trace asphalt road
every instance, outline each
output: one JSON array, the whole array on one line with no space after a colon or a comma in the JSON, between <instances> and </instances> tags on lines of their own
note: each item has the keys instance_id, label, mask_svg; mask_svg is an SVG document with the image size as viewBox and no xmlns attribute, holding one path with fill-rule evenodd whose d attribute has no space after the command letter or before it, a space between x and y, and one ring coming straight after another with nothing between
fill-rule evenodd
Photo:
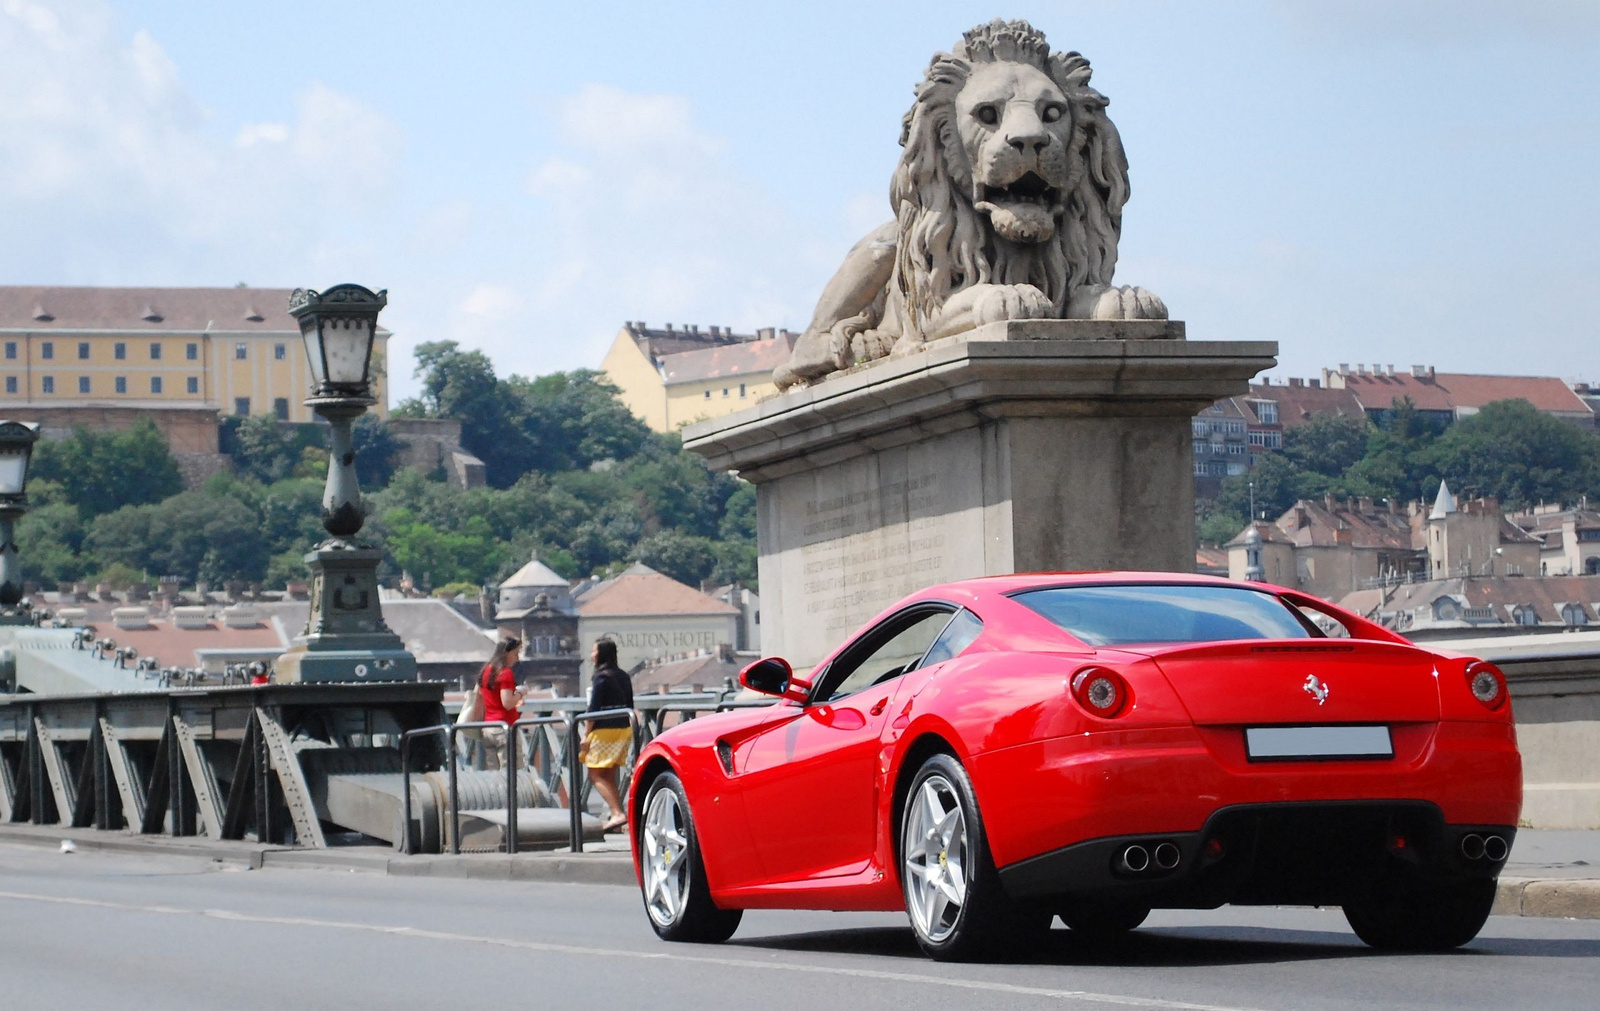
<instances>
[{"instance_id":1,"label":"asphalt road","mask_svg":"<svg viewBox=\"0 0 1600 1011\"><path fill-rule=\"evenodd\" d=\"M1093 950L1059 928L1043 957L1001 965L942 965L921 958L900 915L763 912L749 913L733 941L721 946L663 945L649 930L635 891L621 887L434 880L315 870L242 870L185 858L75 853L0 845L0 1008L217 1009L372 1008L662 1008L863 1011L868 1009L1075 1008L1131 1007L1240 1009L1593 1008L1600 1005L1600 922L1496 917L1468 949L1442 956L1380 956L1359 945L1336 910L1252 909L1160 913L1120 948Z\"/></svg>"}]
</instances>

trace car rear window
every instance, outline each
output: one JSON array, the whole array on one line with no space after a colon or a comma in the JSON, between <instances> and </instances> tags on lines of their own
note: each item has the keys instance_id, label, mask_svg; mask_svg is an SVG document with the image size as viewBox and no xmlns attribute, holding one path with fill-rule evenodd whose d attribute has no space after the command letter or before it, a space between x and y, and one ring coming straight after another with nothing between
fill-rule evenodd
<instances>
[{"instance_id":1,"label":"car rear window","mask_svg":"<svg viewBox=\"0 0 1600 1011\"><path fill-rule=\"evenodd\" d=\"M1088 645L1105 645L1204 642L1249 639L1306 638L1314 634L1278 597L1266 592L1227 586L1169 584L1131 584L1123 585L1089 585L1032 590L1016 594L1012 598L1046 618Z\"/></svg>"}]
</instances>

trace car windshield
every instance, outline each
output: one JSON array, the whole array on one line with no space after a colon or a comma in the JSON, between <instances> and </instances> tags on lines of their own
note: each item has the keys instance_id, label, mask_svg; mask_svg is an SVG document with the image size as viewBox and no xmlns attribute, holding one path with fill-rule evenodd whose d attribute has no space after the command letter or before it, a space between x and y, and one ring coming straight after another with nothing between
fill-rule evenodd
<instances>
[{"instance_id":1,"label":"car windshield","mask_svg":"<svg viewBox=\"0 0 1600 1011\"><path fill-rule=\"evenodd\" d=\"M1035 590L1014 594L1013 599L1040 614L1085 643L1094 646L1129 644L1210 642L1241 639L1304 638L1314 634L1278 597L1266 592L1230 586L1174 584L1131 584L1127 585L1088 585Z\"/></svg>"}]
</instances>

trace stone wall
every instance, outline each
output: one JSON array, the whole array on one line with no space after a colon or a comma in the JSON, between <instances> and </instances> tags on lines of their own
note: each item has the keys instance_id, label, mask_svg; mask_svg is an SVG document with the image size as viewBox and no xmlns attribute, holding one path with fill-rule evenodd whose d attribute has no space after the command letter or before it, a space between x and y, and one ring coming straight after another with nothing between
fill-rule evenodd
<instances>
[{"instance_id":1,"label":"stone wall","mask_svg":"<svg viewBox=\"0 0 1600 1011\"><path fill-rule=\"evenodd\" d=\"M441 467L447 467L450 455L461 450L461 422L449 419L389 418L386 423L389 430L403 445L398 461L399 466L413 467L427 474Z\"/></svg>"},{"instance_id":2,"label":"stone wall","mask_svg":"<svg viewBox=\"0 0 1600 1011\"><path fill-rule=\"evenodd\" d=\"M12 420L39 423L43 439L62 439L70 436L74 428L81 427L96 431L129 431L144 417L152 420L174 454L215 454L219 453L218 412L212 407L150 409L125 407L52 407L29 404L7 406L7 417Z\"/></svg>"}]
</instances>

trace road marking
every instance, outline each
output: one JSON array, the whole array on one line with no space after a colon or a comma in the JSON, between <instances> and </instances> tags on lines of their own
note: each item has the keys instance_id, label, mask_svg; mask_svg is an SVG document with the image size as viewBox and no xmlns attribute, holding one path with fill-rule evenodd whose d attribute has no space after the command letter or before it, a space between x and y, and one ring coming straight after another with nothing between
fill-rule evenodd
<instances>
[{"instance_id":1,"label":"road marking","mask_svg":"<svg viewBox=\"0 0 1600 1011\"><path fill-rule=\"evenodd\" d=\"M1135 996L1026 986L991 981L882 970L668 952L656 952L543 942L464 934L411 927L244 913L230 910L120 903L112 901L0 891L0 899L167 915L187 915L236 922L346 930L412 938L469 943L556 954L676 962L746 969L771 970L878 980L1111 1005L1162 1009L1166 1011L1254 1011L1258 1009L1226 1005L1214 1005Z\"/></svg>"}]
</instances>

